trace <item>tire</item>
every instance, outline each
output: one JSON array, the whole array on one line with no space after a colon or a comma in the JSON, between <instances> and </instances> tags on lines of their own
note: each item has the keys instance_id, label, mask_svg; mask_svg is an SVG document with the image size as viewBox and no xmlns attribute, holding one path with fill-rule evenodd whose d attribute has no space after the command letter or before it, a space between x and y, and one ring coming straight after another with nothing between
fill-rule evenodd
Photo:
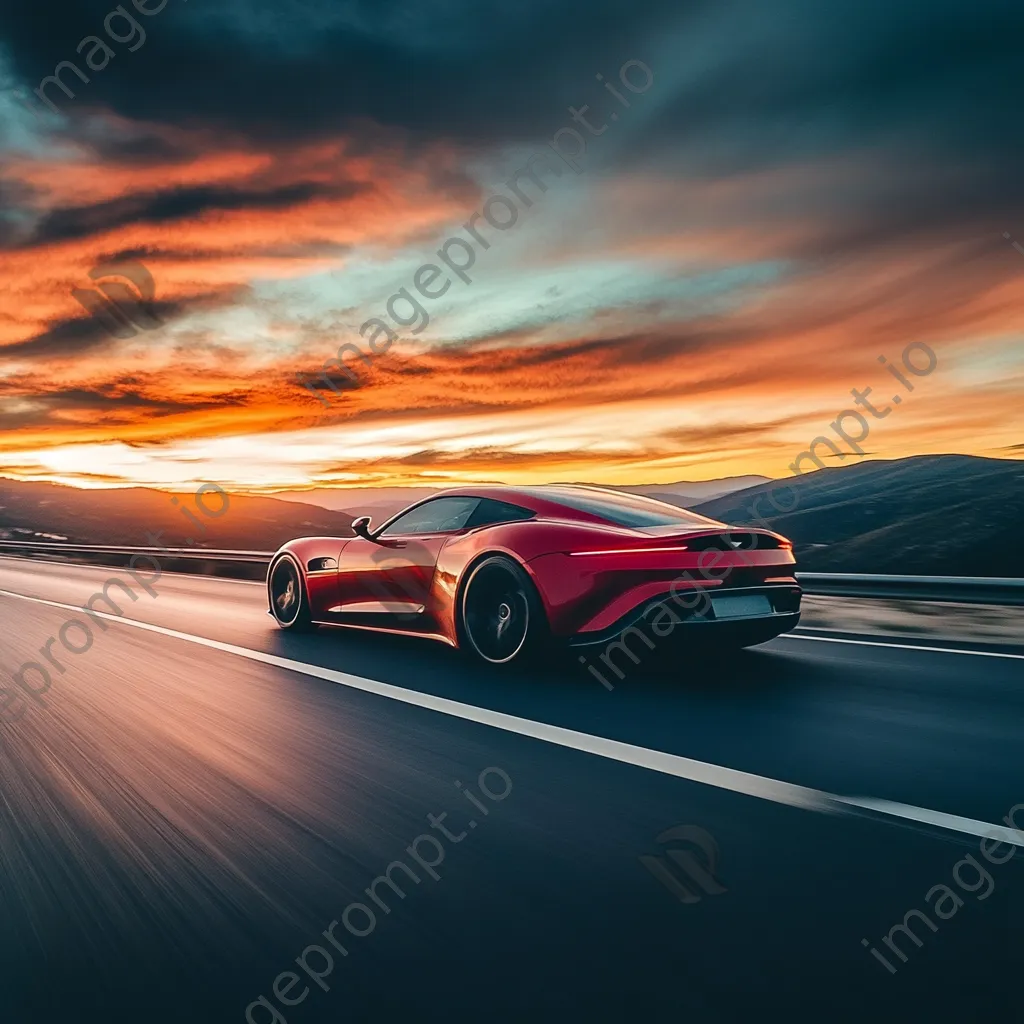
<instances>
[{"instance_id":1,"label":"tire","mask_svg":"<svg viewBox=\"0 0 1024 1024\"><path fill-rule=\"evenodd\" d=\"M274 563L269 571L267 584L270 609L278 626L282 629L297 632L309 632L317 628L311 619L308 595L298 566L294 559L286 555Z\"/></svg>"},{"instance_id":2,"label":"tire","mask_svg":"<svg viewBox=\"0 0 1024 1024\"><path fill-rule=\"evenodd\" d=\"M502 555L492 555L472 567L462 588L458 606L458 622L460 646L480 661L496 666L520 665L531 660L545 648L548 640L548 626L543 606L533 583L525 571L514 560Z\"/></svg>"}]
</instances>

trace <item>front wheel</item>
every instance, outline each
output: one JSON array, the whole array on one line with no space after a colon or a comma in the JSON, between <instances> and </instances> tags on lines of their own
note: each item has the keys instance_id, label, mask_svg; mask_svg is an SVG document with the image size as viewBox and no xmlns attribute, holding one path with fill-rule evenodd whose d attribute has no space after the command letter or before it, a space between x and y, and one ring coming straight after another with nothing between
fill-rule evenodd
<instances>
[{"instance_id":1,"label":"front wheel","mask_svg":"<svg viewBox=\"0 0 1024 1024\"><path fill-rule=\"evenodd\" d=\"M316 627L311 619L309 601L298 567L292 558L285 556L278 560L272 568L268 580L268 593L271 611L280 628L300 632L310 631Z\"/></svg>"},{"instance_id":2,"label":"front wheel","mask_svg":"<svg viewBox=\"0 0 1024 1024\"><path fill-rule=\"evenodd\" d=\"M495 555L485 559L473 568L463 588L459 608L460 638L468 649L480 659L494 665L523 662L540 651L547 636L547 622L539 596L530 578L518 564L506 556Z\"/></svg>"}]
</instances>

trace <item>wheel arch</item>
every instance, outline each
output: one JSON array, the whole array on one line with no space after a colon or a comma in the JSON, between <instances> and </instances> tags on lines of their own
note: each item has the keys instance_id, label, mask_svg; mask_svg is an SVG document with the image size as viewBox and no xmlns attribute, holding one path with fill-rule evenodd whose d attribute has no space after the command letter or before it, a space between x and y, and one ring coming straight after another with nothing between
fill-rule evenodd
<instances>
[{"instance_id":1,"label":"wheel arch","mask_svg":"<svg viewBox=\"0 0 1024 1024\"><path fill-rule=\"evenodd\" d=\"M462 614L462 600L465 588L473 572L478 565L492 557L506 557L522 570L533 586L545 617L545 625L550 629L550 616L543 593L535 575L531 570L528 563L512 551L500 546L476 553L467 563L461 573L453 597L452 603L455 638L460 650L464 645Z\"/></svg>"}]
</instances>

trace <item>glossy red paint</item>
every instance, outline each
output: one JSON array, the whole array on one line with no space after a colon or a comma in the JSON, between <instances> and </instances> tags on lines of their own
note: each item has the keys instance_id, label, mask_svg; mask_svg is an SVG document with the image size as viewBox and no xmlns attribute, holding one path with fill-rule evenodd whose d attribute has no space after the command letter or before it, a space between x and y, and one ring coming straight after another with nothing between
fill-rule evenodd
<instances>
[{"instance_id":1,"label":"glossy red paint","mask_svg":"<svg viewBox=\"0 0 1024 1024\"><path fill-rule=\"evenodd\" d=\"M695 623L714 621L714 614L693 612L710 606L710 593L768 593L781 633L796 624L800 595L791 543L772 531L728 526L657 501L589 488L515 488L494 486L451 489L415 504L373 531L375 535L406 513L443 497L493 499L531 511L533 518L440 532L365 538L301 538L284 545L274 558L291 557L297 562L307 591L312 619L317 622L427 636L459 647L458 606L461 585L474 564L487 555L503 554L521 566L535 585L552 635L574 643L598 642L636 620L653 601L663 599ZM621 526L558 500L563 494L583 504L608 498L627 515L666 517L671 522L650 526ZM322 570L320 559L333 559L337 566ZM744 545L736 550L728 540Z\"/></svg>"}]
</instances>

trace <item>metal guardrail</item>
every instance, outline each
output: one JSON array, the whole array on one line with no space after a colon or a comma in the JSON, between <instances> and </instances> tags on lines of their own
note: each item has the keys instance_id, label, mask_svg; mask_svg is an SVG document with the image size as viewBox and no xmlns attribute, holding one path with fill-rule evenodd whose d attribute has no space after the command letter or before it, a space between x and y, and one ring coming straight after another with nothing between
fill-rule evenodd
<instances>
[{"instance_id":1,"label":"metal guardrail","mask_svg":"<svg viewBox=\"0 0 1024 1024\"><path fill-rule=\"evenodd\" d=\"M147 556L158 558L161 571L263 580L274 552L188 548L126 547L111 545L82 545L54 542L1 540L0 552L26 557L124 567L137 556L141 571L146 571ZM1024 578L956 577L818 573L797 573L798 581L808 595L901 599L1006 605L1024 605Z\"/></svg>"},{"instance_id":2,"label":"metal guardrail","mask_svg":"<svg viewBox=\"0 0 1024 1024\"><path fill-rule=\"evenodd\" d=\"M134 559L141 573L152 571L158 565L160 571L264 581L273 552L193 548L128 547L113 545L82 545L58 542L44 542L12 540L0 540L0 555L4 554L44 560L106 566L114 568L128 568Z\"/></svg>"},{"instance_id":3,"label":"metal guardrail","mask_svg":"<svg viewBox=\"0 0 1024 1024\"><path fill-rule=\"evenodd\" d=\"M858 574L798 573L797 577L806 594L826 596L865 597L979 604L1010 605L1024 605L1024 578L918 576Z\"/></svg>"},{"instance_id":4,"label":"metal guardrail","mask_svg":"<svg viewBox=\"0 0 1024 1024\"><path fill-rule=\"evenodd\" d=\"M129 557L138 554L152 554L179 557L214 558L226 561L256 561L261 560L268 564L275 552L259 551L246 551L219 549L193 548L130 547L116 545L81 545L59 542L44 542L9 540L0 540L0 551L8 549L23 549L44 553L52 552L73 554L104 553Z\"/></svg>"}]
</instances>

